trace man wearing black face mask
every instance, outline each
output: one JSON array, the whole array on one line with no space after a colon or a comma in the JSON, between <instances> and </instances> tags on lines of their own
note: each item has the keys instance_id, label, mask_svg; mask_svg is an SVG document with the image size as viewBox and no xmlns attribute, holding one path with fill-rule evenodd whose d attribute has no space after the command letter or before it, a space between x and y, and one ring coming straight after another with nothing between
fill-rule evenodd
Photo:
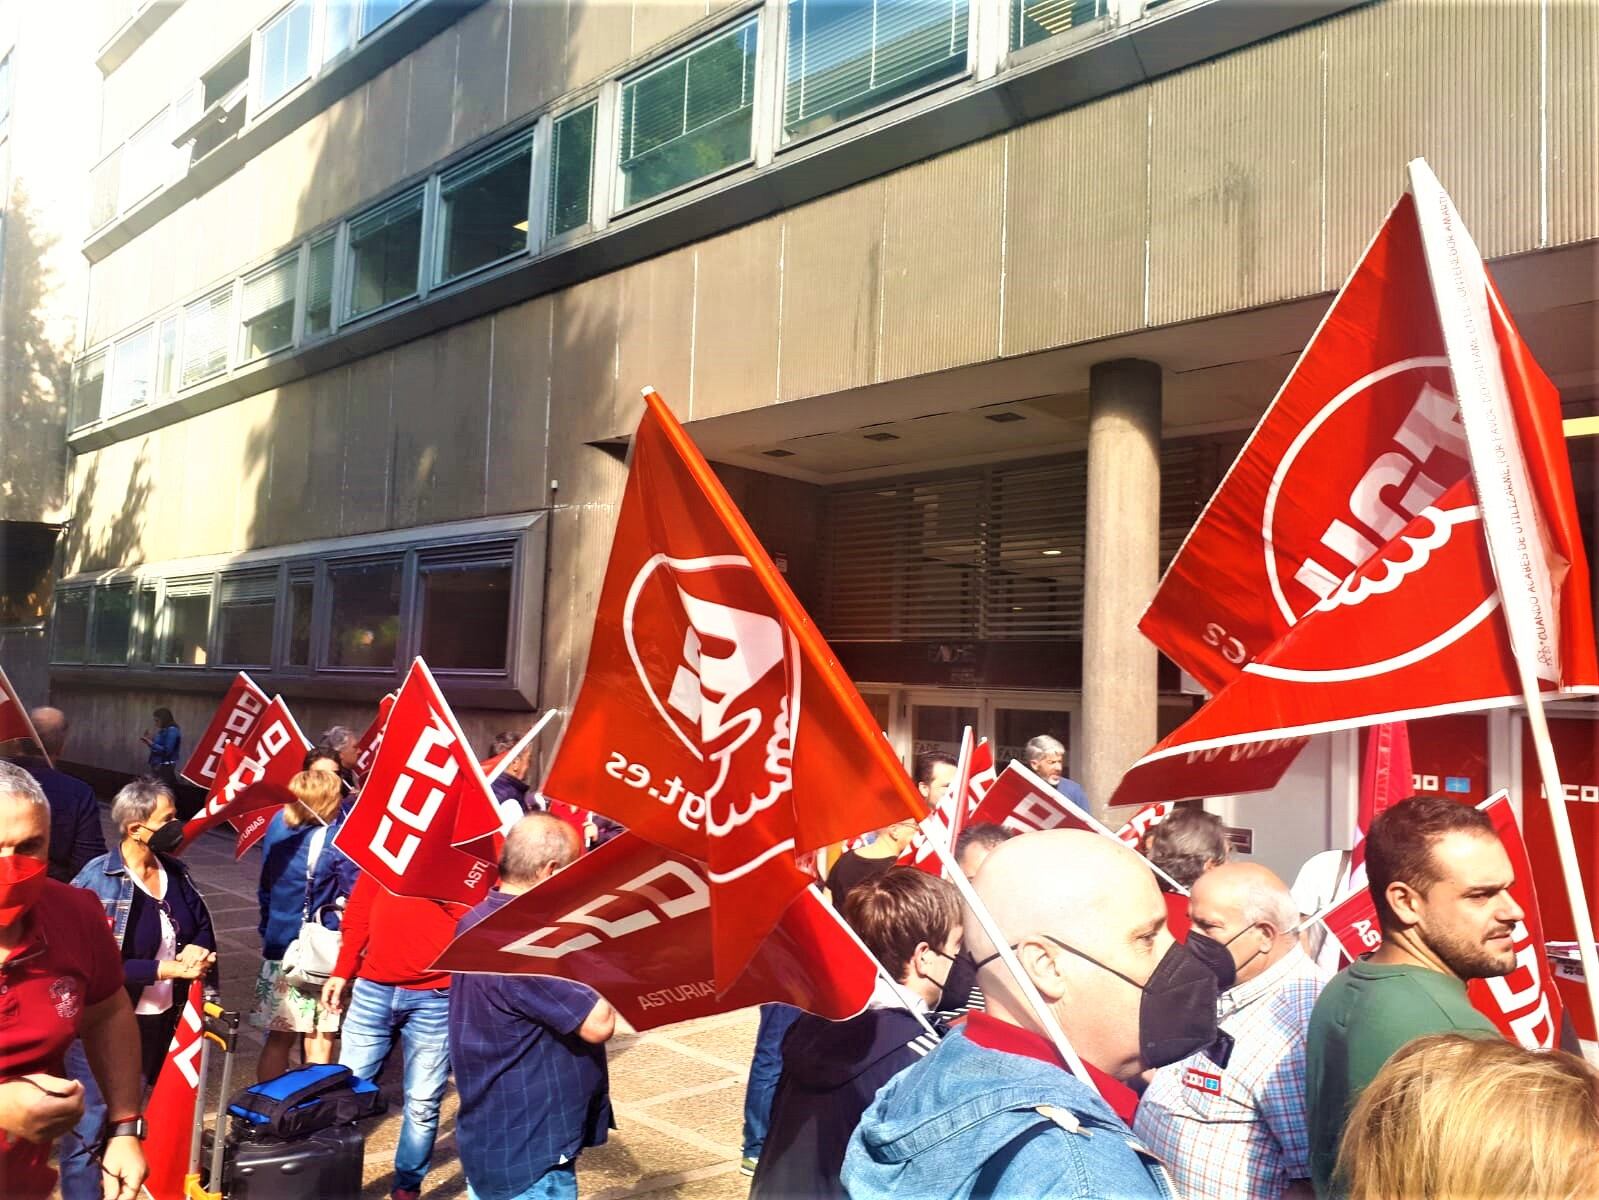
<instances>
[{"instance_id":1,"label":"man wearing black face mask","mask_svg":"<svg viewBox=\"0 0 1599 1200\"><path fill-rule=\"evenodd\" d=\"M1173 1191L1161 1165L1095 1091L1070 1073L978 924L968 916L966 930L988 1006L880 1092L852 1138L841 1174L851 1200L910 1195L929 1200L980 1195L1167 1199ZM973 886L1013 946L1020 963L1087 1067L1122 1081L1214 1043L1218 976L1207 961L1172 940L1156 879L1144 859L1108 838L1077 830L1026 834L997 847L978 870Z\"/></svg>"},{"instance_id":2,"label":"man wearing black face mask","mask_svg":"<svg viewBox=\"0 0 1599 1200\"><path fill-rule=\"evenodd\" d=\"M1233 1040L1225 1061L1204 1050L1156 1072L1140 1103L1134 1130L1171 1170L1181 1194L1189 1200L1310 1196L1304 1088L1306 1038L1311 1012L1326 979L1300 948L1296 934L1297 908L1286 885L1265 867L1251 863L1230 863L1208 870L1195 881L1189 900L1190 947L1199 939L1226 947L1236 967L1236 982L1219 998L1220 1029Z\"/></svg>"}]
</instances>

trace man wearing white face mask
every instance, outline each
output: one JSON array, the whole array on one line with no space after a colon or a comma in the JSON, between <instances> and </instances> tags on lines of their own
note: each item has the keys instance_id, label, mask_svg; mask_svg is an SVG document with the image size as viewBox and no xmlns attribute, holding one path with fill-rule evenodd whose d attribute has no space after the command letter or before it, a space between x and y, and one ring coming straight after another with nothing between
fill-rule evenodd
<instances>
[{"instance_id":1,"label":"man wearing white face mask","mask_svg":"<svg viewBox=\"0 0 1599 1200\"><path fill-rule=\"evenodd\" d=\"M1202 1051L1156 1072L1140 1103L1133 1129L1172 1171L1180 1193L1190 1200L1271 1200L1285 1196L1310 1196L1305 1091L1306 1036L1312 1010L1326 978L1300 947L1296 933L1297 907L1287 886L1267 868L1253 863L1232 863L1212 868L1195 881L1188 905L1193 930L1227 946L1237 967L1237 982L1219 998L1219 1026L1234 1042L1223 1063Z\"/></svg>"}]
</instances>

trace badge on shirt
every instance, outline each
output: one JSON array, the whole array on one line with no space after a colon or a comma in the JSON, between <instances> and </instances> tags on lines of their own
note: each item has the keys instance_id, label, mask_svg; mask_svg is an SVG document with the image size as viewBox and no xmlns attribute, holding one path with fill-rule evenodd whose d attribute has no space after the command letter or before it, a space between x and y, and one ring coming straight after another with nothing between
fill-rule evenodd
<instances>
[{"instance_id":1,"label":"badge on shirt","mask_svg":"<svg viewBox=\"0 0 1599 1200\"><path fill-rule=\"evenodd\" d=\"M1221 1074L1207 1072L1194 1067L1184 1068L1182 1079L1183 1086L1195 1090L1214 1095L1221 1095Z\"/></svg>"},{"instance_id":2,"label":"badge on shirt","mask_svg":"<svg viewBox=\"0 0 1599 1200\"><path fill-rule=\"evenodd\" d=\"M77 979L69 976L61 976L51 985L49 992L57 1014L63 1021L74 1021L82 1010L82 1000Z\"/></svg>"}]
</instances>

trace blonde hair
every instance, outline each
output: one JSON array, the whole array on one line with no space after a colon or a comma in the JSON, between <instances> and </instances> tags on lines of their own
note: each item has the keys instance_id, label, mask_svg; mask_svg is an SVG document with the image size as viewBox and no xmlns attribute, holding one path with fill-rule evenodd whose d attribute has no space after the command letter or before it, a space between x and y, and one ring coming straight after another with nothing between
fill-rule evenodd
<instances>
[{"instance_id":1,"label":"blonde hair","mask_svg":"<svg viewBox=\"0 0 1599 1200\"><path fill-rule=\"evenodd\" d=\"M1561 1052L1532 1052L1506 1041L1447 1034L1419 1038L1397 1051L1368 1086L1351 1112L1338 1157L1336 1176L1347 1184L1349 1200L1574 1200L1599 1195L1599 1073L1581 1059Z\"/></svg>"},{"instance_id":2,"label":"blonde hair","mask_svg":"<svg viewBox=\"0 0 1599 1200\"><path fill-rule=\"evenodd\" d=\"M284 807L284 822L292 828L308 824L326 824L331 822L336 813L343 795L342 783L338 775L330 771L301 771L289 781L288 788L296 801Z\"/></svg>"}]
</instances>

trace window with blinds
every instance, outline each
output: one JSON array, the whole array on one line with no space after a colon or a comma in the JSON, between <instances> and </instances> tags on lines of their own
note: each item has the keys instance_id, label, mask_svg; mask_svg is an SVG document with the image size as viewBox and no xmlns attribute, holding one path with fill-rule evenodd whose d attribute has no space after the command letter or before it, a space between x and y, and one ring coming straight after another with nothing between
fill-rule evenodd
<instances>
[{"instance_id":1,"label":"window with blinds","mask_svg":"<svg viewBox=\"0 0 1599 1200\"><path fill-rule=\"evenodd\" d=\"M157 338L155 378L155 394L158 399L169 396L174 390L177 363L179 318L174 315L161 322Z\"/></svg>"},{"instance_id":2,"label":"window with blinds","mask_svg":"<svg viewBox=\"0 0 1599 1200\"><path fill-rule=\"evenodd\" d=\"M299 254L295 252L245 277L242 284L240 310L242 360L251 360L289 347L293 342L294 312L298 279Z\"/></svg>"},{"instance_id":3,"label":"window with blinds","mask_svg":"<svg viewBox=\"0 0 1599 1200\"><path fill-rule=\"evenodd\" d=\"M620 165L623 182L623 206L634 205L749 159L751 155L757 27L753 17L623 83Z\"/></svg>"},{"instance_id":4,"label":"window with blinds","mask_svg":"<svg viewBox=\"0 0 1599 1200\"><path fill-rule=\"evenodd\" d=\"M182 366L179 386L186 388L223 373L228 367L228 325L232 294L231 283L184 308Z\"/></svg>"},{"instance_id":5,"label":"window with blinds","mask_svg":"<svg viewBox=\"0 0 1599 1200\"><path fill-rule=\"evenodd\" d=\"M308 259L309 274L305 323L305 336L310 337L324 336L332 331L332 303L334 291L334 274L336 247L336 234L330 233L311 243Z\"/></svg>"},{"instance_id":6,"label":"window with blinds","mask_svg":"<svg viewBox=\"0 0 1599 1200\"><path fill-rule=\"evenodd\" d=\"M425 189L418 188L351 221L349 227L349 263L350 315L360 315L413 296L419 289L420 248Z\"/></svg>"},{"instance_id":7,"label":"window with blinds","mask_svg":"<svg viewBox=\"0 0 1599 1200\"><path fill-rule=\"evenodd\" d=\"M923 87L964 73L967 65L968 0L791 0L788 6L788 42L785 80L784 131L789 138L810 134Z\"/></svg>"},{"instance_id":8,"label":"window with blinds","mask_svg":"<svg viewBox=\"0 0 1599 1200\"><path fill-rule=\"evenodd\" d=\"M1111 0L1011 0L1011 45L1013 50L1032 45L1044 40L1079 29L1107 15Z\"/></svg>"},{"instance_id":9,"label":"window with blinds","mask_svg":"<svg viewBox=\"0 0 1599 1200\"><path fill-rule=\"evenodd\" d=\"M101 417L107 359L107 351L101 350L80 360L75 369L72 426L76 428L96 421Z\"/></svg>"},{"instance_id":10,"label":"window with blinds","mask_svg":"<svg viewBox=\"0 0 1599 1200\"><path fill-rule=\"evenodd\" d=\"M440 176L439 226L441 279L451 280L488 265L527 251L529 242L529 199L532 158L532 135L529 131L495 147Z\"/></svg>"},{"instance_id":11,"label":"window with blinds","mask_svg":"<svg viewBox=\"0 0 1599 1200\"><path fill-rule=\"evenodd\" d=\"M1081 639L1085 547L1086 453L1076 453L1045 462L1008 464L837 489L826 496L821 608L826 635L834 641L1069 641ZM1178 443L1162 449L1161 552L1163 565L1176 551L1231 456L1227 447Z\"/></svg>"},{"instance_id":12,"label":"window with blinds","mask_svg":"<svg viewBox=\"0 0 1599 1200\"><path fill-rule=\"evenodd\" d=\"M220 582L218 602L218 666L270 666L272 659L274 615L278 589L278 571L223 576Z\"/></svg>"},{"instance_id":13,"label":"window with blinds","mask_svg":"<svg viewBox=\"0 0 1599 1200\"><path fill-rule=\"evenodd\" d=\"M553 122L548 214L546 236L553 238L585 226L590 222L594 149L597 106L591 104L559 117Z\"/></svg>"},{"instance_id":14,"label":"window with blinds","mask_svg":"<svg viewBox=\"0 0 1599 1200\"><path fill-rule=\"evenodd\" d=\"M208 658L212 579L209 575L190 579L167 580L163 600L161 664L166 665L205 666Z\"/></svg>"}]
</instances>

